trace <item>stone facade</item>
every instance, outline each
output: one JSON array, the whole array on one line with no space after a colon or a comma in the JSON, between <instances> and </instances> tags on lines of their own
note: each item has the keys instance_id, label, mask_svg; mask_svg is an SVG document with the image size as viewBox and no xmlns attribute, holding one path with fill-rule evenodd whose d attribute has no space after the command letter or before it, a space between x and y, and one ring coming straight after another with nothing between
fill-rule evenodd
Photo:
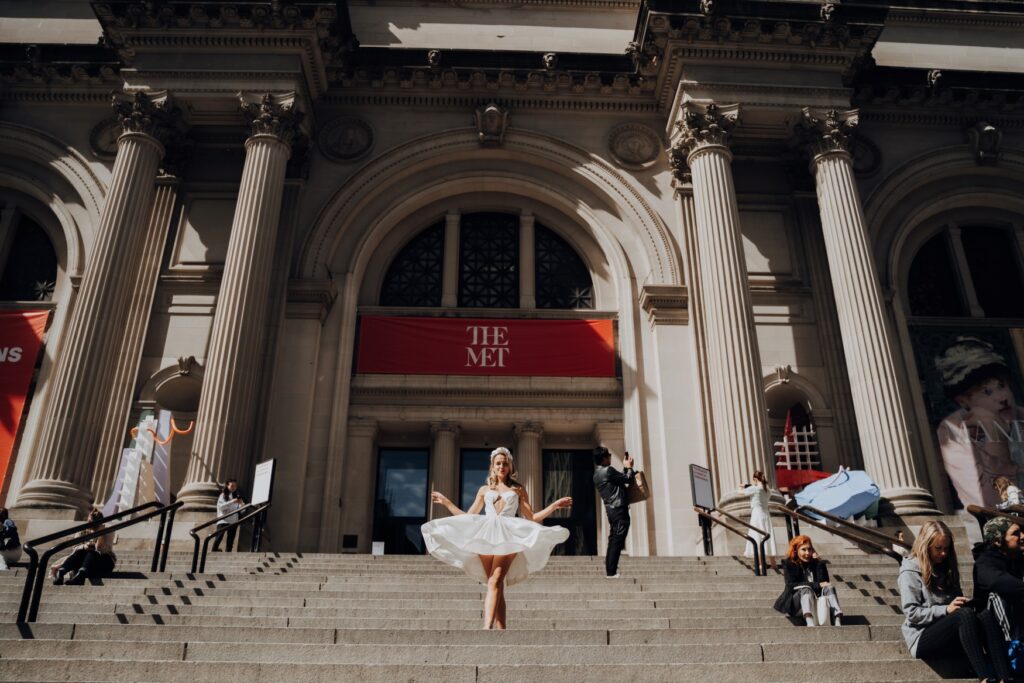
<instances>
[{"instance_id":1,"label":"stone facade","mask_svg":"<svg viewBox=\"0 0 1024 683\"><path fill-rule=\"evenodd\" d=\"M545 497L548 455L608 446L618 459L629 449L652 481L653 498L635 508L627 551L635 555L700 553L700 536L689 490L689 465L711 468L723 509L745 509L735 487L770 465L788 408L799 404L816 427L824 470L863 466L883 489L883 512L894 517L949 512L956 506L934 435L919 338L930 325L1024 328L1024 313L997 313L966 285L967 314L927 318L914 310L910 282L918 250L938 231L1005 224L1019 269L1024 261L1024 54L1018 43L1024 12L1014 1L822 2L815 0L574 0L427 2L107 2L34 2L0 16L0 211L30 217L52 242L58 263L50 329L3 493L22 517L74 517L108 496L127 431L144 411L167 408L198 426L173 442L170 484L197 517L212 511L218 482L235 475L245 483L257 461L279 459L271 528L275 550L367 552L379 521L378 462L382 450L426 452L428 487L459 497L461 452L511 447L532 500ZM615 377L369 374L355 368L360 319L370 316L615 320ZM459 233L469 217L487 212L516 217L515 303L488 309L462 305ZM437 258L439 300L431 305L385 304L381 295L404 248L434 224L444 241ZM537 245L549 231L565 242L589 271L588 306L544 308L539 303ZM599 552L603 514L595 503L592 516Z\"/></svg>"}]
</instances>

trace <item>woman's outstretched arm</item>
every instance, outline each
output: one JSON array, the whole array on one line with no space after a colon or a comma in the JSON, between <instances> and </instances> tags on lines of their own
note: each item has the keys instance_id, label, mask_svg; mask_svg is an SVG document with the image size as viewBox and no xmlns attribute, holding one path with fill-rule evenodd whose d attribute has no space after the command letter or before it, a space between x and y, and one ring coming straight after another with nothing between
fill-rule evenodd
<instances>
[{"instance_id":1,"label":"woman's outstretched arm","mask_svg":"<svg viewBox=\"0 0 1024 683\"><path fill-rule=\"evenodd\" d=\"M516 490L520 498L520 512L523 518L539 523L549 516L557 509L571 507L573 500L569 497L559 499L540 511L534 512L529 501L528 495L523 487Z\"/></svg>"},{"instance_id":2,"label":"woman's outstretched arm","mask_svg":"<svg viewBox=\"0 0 1024 683\"><path fill-rule=\"evenodd\" d=\"M435 491L431 493L431 499L434 504L439 504L443 506L453 515L474 514L478 514L484 505L483 494L484 488L481 488L469 510L464 512L445 496L439 492Z\"/></svg>"}]
</instances>

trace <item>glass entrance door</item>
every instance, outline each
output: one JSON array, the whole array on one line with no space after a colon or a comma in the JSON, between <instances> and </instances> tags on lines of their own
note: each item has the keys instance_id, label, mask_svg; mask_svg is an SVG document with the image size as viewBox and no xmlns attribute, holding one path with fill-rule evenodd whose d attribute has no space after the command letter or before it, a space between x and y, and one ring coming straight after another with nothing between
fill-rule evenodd
<instances>
[{"instance_id":1,"label":"glass entrance door","mask_svg":"<svg viewBox=\"0 0 1024 683\"><path fill-rule=\"evenodd\" d=\"M458 504L464 512L471 506L480 487L485 485L489 473L490 459L490 449L468 448L461 450L459 483L460 487Z\"/></svg>"},{"instance_id":2,"label":"glass entrance door","mask_svg":"<svg viewBox=\"0 0 1024 683\"><path fill-rule=\"evenodd\" d=\"M429 500L428 483L429 449L400 449L380 448L379 452L374 514L373 541L384 541L386 554L424 554L425 548L420 527L427 519Z\"/></svg>"},{"instance_id":3,"label":"glass entrance door","mask_svg":"<svg viewBox=\"0 0 1024 683\"><path fill-rule=\"evenodd\" d=\"M543 455L543 475L544 497L543 508L561 497L569 496L573 497L573 507L557 510L543 522L546 526L560 525L570 530L570 537L566 542L556 547L553 554L560 555L597 555L595 491L593 480L593 458L591 450L544 450Z\"/></svg>"}]
</instances>

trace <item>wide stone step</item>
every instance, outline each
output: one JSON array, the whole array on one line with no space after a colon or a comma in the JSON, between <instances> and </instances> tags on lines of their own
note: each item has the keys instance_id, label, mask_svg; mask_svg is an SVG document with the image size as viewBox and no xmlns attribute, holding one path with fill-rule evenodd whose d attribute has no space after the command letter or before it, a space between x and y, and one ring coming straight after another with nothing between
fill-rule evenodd
<instances>
[{"instance_id":1,"label":"wide stone step","mask_svg":"<svg viewBox=\"0 0 1024 683\"><path fill-rule=\"evenodd\" d=\"M332 683L357 680L361 683L392 683L399 680L409 683L444 681L454 683L548 683L559 680L618 683L624 680L640 680L652 683L677 683L681 680L718 683L783 682L794 680L794 666L800 666L799 671L812 672L816 680L850 683L885 681L940 681L942 677L920 662L906 659L859 662L855 665L838 663L830 659L799 662L715 663L690 664L683 673L677 664L612 664L596 667L586 664L549 666L524 664L467 666L309 664L292 662L269 664L163 661L139 662L132 665L131 680L158 683L193 683L209 679L224 683L258 683L287 680L308 683ZM122 663L111 660L72 660L52 658L40 660L0 660L0 681L33 682L41 681L118 682L126 680Z\"/></svg>"}]
</instances>

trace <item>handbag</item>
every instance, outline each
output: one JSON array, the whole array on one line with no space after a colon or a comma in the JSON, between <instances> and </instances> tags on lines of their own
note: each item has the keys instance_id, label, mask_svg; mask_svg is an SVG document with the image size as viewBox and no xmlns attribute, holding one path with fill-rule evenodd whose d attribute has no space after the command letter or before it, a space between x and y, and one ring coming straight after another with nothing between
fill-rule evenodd
<instances>
[{"instance_id":1,"label":"handbag","mask_svg":"<svg viewBox=\"0 0 1024 683\"><path fill-rule=\"evenodd\" d=\"M646 501L650 496L650 489L644 472L640 471L636 471L633 483L627 487L626 496L627 504L632 504Z\"/></svg>"}]
</instances>

